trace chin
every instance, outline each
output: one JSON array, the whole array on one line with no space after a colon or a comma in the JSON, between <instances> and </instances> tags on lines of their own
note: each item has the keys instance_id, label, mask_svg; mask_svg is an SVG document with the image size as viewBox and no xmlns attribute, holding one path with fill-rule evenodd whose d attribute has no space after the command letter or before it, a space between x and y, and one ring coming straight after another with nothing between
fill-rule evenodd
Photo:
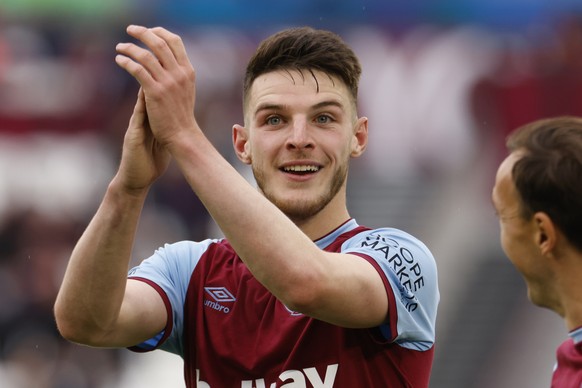
<instances>
[{"instance_id":1,"label":"chin","mask_svg":"<svg viewBox=\"0 0 582 388\"><path fill-rule=\"evenodd\" d=\"M317 214L328 205L330 201L323 197L318 198L314 200L313 198L299 198L295 197L291 198L287 196L267 196L267 198L292 220L297 221L302 221L311 218Z\"/></svg>"},{"instance_id":2,"label":"chin","mask_svg":"<svg viewBox=\"0 0 582 388\"><path fill-rule=\"evenodd\" d=\"M549 299L547 294L543 292L537 292L528 286L528 298L532 304L538 307L543 308L549 309L557 312L555 304L551 303Z\"/></svg>"},{"instance_id":3,"label":"chin","mask_svg":"<svg viewBox=\"0 0 582 388\"><path fill-rule=\"evenodd\" d=\"M280 210L290 218L297 221L302 221L310 218L314 216L320 212L325 206L320 204L307 204L303 202L295 205L295 206L291 205L288 203L281 204L281 206L278 206Z\"/></svg>"}]
</instances>

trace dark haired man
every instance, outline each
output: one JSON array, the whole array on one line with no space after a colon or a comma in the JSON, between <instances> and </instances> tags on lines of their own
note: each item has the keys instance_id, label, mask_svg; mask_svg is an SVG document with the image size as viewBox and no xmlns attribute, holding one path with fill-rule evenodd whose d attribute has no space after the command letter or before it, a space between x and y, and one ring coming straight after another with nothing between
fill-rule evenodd
<instances>
[{"instance_id":1,"label":"dark haired man","mask_svg":"<svg viewBox=\"0 0 582 388\"><path fill-rule=\"evenodd\" d=\"M263 41L247 67L244 85L244 125L233 126L233 147L240 160L252 166L259 190L250 186L207 140L192 114L195 100L195 74L180 38L165 29L130 26L127 32L147 47L126 43L118 45L117 63L139 81L141 89L125 138L121 163L95 216L74 250L54 309L60 331L67 339L94 346L130 347L138 351L161 348L183 356L187 387L427 387L433 358L436 312L439 298L435 260L425 245L405 232L391 228L371 229L358 225L346 208L346 183L349 159L363 154L368 138L368 120L357 115L357 90L361 67L352 50L334 33L306 28L287 29ZM165 170L171 155L194 191L225 234L226 240L184 241L162 247L126 276L134 234L148 189Z\"/></svg>"},{"instance_id":2,"label":"dark haired man","mask_svg":"<svg viewBox=\"0 0 582 388\"><path fill-rule=\"evenodd\" d=\"M536 305L551 309L564 318L570 337L557 349L557 361L552 380L552 388L582 388L582 119L574 117L558 117L533 122L518 129L509 136L507 143L510 154L500 165L492 193L492 200L499 218L501 233L501 244L507 256L524 278L527 286L529 299Z\"/></svg>"}]
</instances>

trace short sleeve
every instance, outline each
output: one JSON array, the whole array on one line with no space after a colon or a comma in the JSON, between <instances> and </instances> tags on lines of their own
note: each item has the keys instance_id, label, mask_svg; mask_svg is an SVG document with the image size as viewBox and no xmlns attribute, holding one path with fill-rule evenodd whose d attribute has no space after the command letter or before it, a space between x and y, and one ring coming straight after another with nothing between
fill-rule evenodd
<instances>
[{"instance_id":1,"label":"short sleeve","mask_svg":"<svg viewBox=\"0 0 582 388\"><path fill-rule=\"evenodd\" d=\"M416 350L426 350L431 348L435 340L435 326L437 310L440 297L438 287L438 278L435 260L431 252L421 241L407 233L393 228L383 228L362 232L344 242L341 249L343 253L357 254L367 259L376 267L386 284L390 303L389 310L389 316L386 323L380 327L385 339L395 342L404 347Z\"/></svg>"},{"instance_id":2,"label":"short sleeve","mask_svg":"<svg viewBox=\"0 0 582 388\"><path fill-rule=\"evenodd\" d=\"M168 324L164 330L152 338L130 349L136 351L147 351L159 348L179 355L183 355L182 335L183 337L184 315L183 308L192 273L203 254L215 240L206 240L201 242L183 241L172 244L167 244L163 247L156 250L154 254L129 271L128 278L144 281L154 287L169 308Z\"/></svg>"}]
</instances>

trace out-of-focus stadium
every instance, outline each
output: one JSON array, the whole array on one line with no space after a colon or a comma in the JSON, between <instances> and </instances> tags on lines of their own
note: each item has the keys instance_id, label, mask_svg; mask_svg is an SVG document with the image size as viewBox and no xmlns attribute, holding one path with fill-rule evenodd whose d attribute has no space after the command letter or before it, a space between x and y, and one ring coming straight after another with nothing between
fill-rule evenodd
<instances>
[{"instance_id":1,"label":"out-of-focus stadium","mask_svg":"<svg viewBox=\"0 0 582 388\"><path fill-rule=\"evenodd\" d=\"M230 141L232 124L241 122L241 79L245 64L259 41L282 27L302 25L331 29L343 36L360 56L364 71L360 87L360 112L370 118L370 143L365 156L353 162L349 177L348 206L359 223L373 227L394 226L416 234L433 250L439 267L441 296L431 388L549 387L556 348L567 335L560 316L529 304L524 283L500 250L497 222L489 199L496 167L504 155L504 138L511 129L537 118L568 114L582 116L582 2L571 0L441 0L421 1L397 0L246 0L2 0L0 7L0 386L8 388L123 388L184 387L180 358L159 351L139 356L127 350L91 349L68 343L57 335L51 308L71 249L93 214L118 163L123 135L137 94L137 83L114 64L115 44L129 39L124 30L127 24L162 25L182 34L197 72L197 120L220 151L250 180L250 172L235 160ZM143 215L134 252L134 265L165 242L220 236L220 232L174 167L154 187Z\"/></svg>"}]
</instances>

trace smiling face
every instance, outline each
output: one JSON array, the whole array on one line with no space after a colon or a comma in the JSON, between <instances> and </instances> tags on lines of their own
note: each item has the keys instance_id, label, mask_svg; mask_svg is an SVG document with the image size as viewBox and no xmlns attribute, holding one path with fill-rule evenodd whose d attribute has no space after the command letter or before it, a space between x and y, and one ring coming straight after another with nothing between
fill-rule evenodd
<instances>
[{"instance_id":1,"label":"smiling face","mask_svg":"<svg viewBox=\"0 0 582 388\"><path fill-rule=\"evenodd\" d=\"M552 269L549 261L544 255L544 225L547 221L546 216L536 213L529 219L522 217L520 197L512 178L512 168L522 155L517 151L512 153L503 161L498 170L494 187L492 193L492 200L499 220L501 245L508 258L524 278L528 289L528 297L536 305L555 309L556 303L554 299Z\"/></svg>"},{"instance_id":2,"label":"smiling face","mask_svg":"<svg viewBox=\"0 0 582 388\"><path fill-rule=\"evenodd\" d=\"M261 75L253 82L245 108L245 127L235 126L233 132L235 148L240 159L251 166L259 188L265 196L293 220L298 223L307 220L329 207L347 214L345 207L345 190L349 159L363 153L367 140L367 118L357 119L355 105L345 85L338 79L317 71L312 72L292 70L271 72Z\"/></svg>"}]
</instances>

